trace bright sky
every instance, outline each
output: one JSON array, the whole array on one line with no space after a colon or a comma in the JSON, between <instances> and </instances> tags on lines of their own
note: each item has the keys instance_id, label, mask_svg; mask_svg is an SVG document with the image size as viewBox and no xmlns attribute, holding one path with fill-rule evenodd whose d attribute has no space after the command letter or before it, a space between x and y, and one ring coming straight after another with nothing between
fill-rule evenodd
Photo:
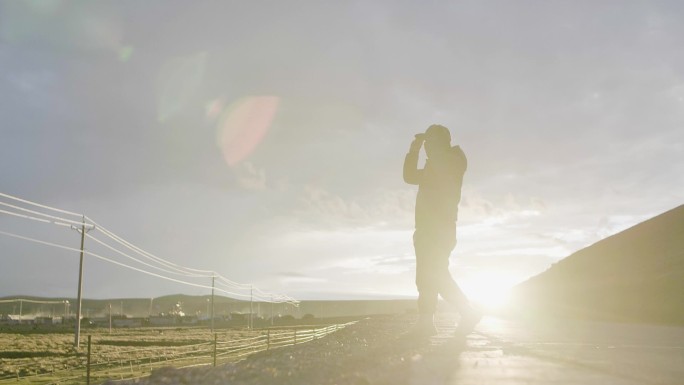
<instances>
[{"instance_id":1,"label":"bright sky","mask_svg":"<svg viewBox=\"0 0 684 385\"><path fill-rule=\"evenodd\" d=\"M593 242L681 204L684 185L684 6L681 2L509 1L408 2L388 1L251 1L247 2L129 1L115 2L7 1L0 3L0 192L86 215L137 246L176 264L219 272L230 279L303 299L413 296L413 212L416 188L402 183L401 164L413 136L435 122L448 127L469 158L458 225L458 244L451 258L451 272L473 298L496 300L502 290L544 270L556 261ZM0 235L0 294L75 296L79 254ZM86 257L84 295L93 298L132 296L149 297L172 293L207 294L208 290L159 279ZM0 229L79 248L79 235L71 230L0 214ZM98 247L88 238L86 248Z\"/></svg>"}]
</instances>

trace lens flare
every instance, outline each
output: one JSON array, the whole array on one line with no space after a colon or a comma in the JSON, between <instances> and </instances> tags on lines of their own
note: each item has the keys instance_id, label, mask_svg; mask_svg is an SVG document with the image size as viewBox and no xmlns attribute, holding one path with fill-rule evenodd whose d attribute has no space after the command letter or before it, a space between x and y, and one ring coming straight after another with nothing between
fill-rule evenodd
<instances>
[{"instance_id":1,"label":"lens flare","mask_svg":"<svg viewBox=\"0 0 684 385\"><path fill-rule=\"evenodd\" d=\"M122 62L127 62L133 54L134 50L133 46L127 45L126 46L122 46L119 50L119 60Z\"/></svg>"},{"instance_id":2,"label":"lens flare","mask_svg":"<svg viewBox=\"0 0 684 385\"><path fill-rule=\"evenodd\" d=\"M220 115L224 108L224 102L223 98L218 98L220 99L215 99L209 102L205 106L205 113L207 120L212 122L216 120Z\"/></svg>"},{"instance_id":3,"label":"lens flare","mask_svg":"<svg viewBox=\"0 0 684 385\"><path fill-rule=\"evenodd\" d=\"M255 96L242 99L234 103L220 116L218 124L217 144L221 150L226 163L230 166L234 166L249 156L257 147L263 139L271 125L281 100L275 96Z\"/></svg>"},{"instance_id":4,"label":"lens flare","mask_svg":"<svg viewBox=\"0 0 684 385\"><path fill-rule=\"evenodd\" d=\"M202 52L197 54L173 59L165 64L162 69L159 78L159 83L160 87L158 109L158 121L164 122L178 113L188 104L200 85L203 78L207 60L207 52Z\"/></svg>"}]
</instances>

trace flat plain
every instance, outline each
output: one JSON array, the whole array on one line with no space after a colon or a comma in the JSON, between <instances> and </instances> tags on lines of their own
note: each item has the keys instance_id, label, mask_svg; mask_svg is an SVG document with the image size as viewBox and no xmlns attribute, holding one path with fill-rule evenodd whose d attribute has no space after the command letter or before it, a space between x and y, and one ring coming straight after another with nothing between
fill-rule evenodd
<instances>
[{"instance_id":1,"label":"flat plain","mask_svg":"<svg viewBox=\"0 0 684 385\"><path fill-rule=\"evenodd\" d=\"M226 347L245 353L262 349L265 343L260 343L266 332L262 330L234 329L217 330L215 334L206 328L187 328L148 328L114 329L85 329L81 336L80 349L74 348L74 332L64 330L31 330L5 329L0 335L0 384L47 384L56 382L65 383L81 383L85 378L88 357L87 338L91 337L91 378L103 380L114 378L118 379L139 377L150 373L152 369L164 366L182 367L211 364L215 345L221 347L223 354L222 362L237 354L227 354ZM288 332L275 329L271 331L274 336Z\"/></svg>"}]
</instances>

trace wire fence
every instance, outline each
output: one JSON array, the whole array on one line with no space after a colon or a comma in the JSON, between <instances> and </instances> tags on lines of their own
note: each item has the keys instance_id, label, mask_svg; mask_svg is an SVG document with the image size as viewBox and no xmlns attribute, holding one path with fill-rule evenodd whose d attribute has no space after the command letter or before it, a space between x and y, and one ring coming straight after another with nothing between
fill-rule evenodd
<instances>
[{"instance_id":1,"label":"wire fence","mask_svg":"<svg viewBox=\"0 0 684 385\"><path fill-rule=\"evenodd\" d=\"M177 368L201 366L215 366L240 359L258 352L302 344L316 340L356 323L352 322L322 326L298 326L287 328L252 330L250 336L235 338L234 333L214 333L209 341L198 343L192 343L175 346L160 346L112 351L98 351L97 346L107 342L101 338L99 342L88 337L87 352L73 352L73 364L56 367L36 369L34 362L13 367L14 373L0 375L0 384L12 384L16 385L27 384L45 385L58 384L84 384L99 383L109 380L120 380L137 378L147 376L155 369L171 366Z\"/></svg>"}]
</instances>

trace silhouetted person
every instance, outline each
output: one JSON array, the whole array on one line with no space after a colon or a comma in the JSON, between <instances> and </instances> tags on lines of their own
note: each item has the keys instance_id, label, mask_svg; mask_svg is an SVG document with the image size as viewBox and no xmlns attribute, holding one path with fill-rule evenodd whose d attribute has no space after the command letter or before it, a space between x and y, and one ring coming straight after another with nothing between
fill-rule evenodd
<instances>
[{"instance_id":1,"label":"silhouetted person","mask_svg":"<svg viewBox=\"0 0 684 385\"><path fill-rule=\"evenodd\" d=\"M458 327L463 331L470 332L481 316L472 306L452 277L448 269L450 254L456 244L456 224L463 177L467 167L467 158L459 146L451 146L451 135L446 127L439 125L431 125L424 134L416 135L405 158L403 176L406 183L418 185L415 213L415 231L413 237L416 259L416 283L419 294L418 302L419 320L415 330L420 334L431 335L437 333L433 321L439 294L449 303L455 306L461 316ZM418 168L419 152L424 143L427 159L423 169Z\"/></svg>"}]
</instances>

